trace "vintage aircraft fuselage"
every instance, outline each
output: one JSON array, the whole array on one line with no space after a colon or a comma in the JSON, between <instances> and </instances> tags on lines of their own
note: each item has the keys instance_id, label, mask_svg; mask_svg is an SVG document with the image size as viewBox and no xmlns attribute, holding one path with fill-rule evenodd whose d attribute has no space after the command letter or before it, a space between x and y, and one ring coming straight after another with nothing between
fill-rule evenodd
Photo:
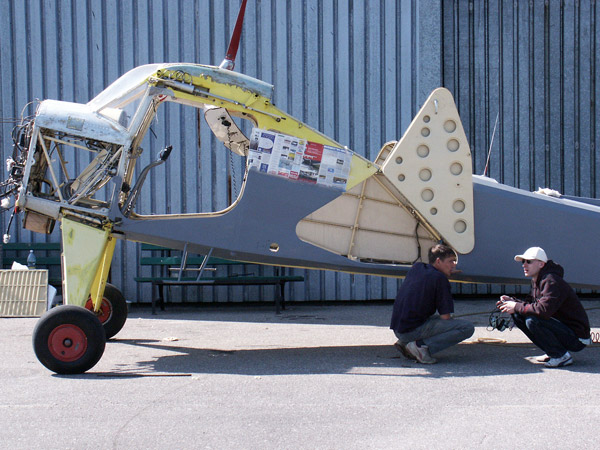
<instances>
[{"instance_id":1,"label":"vintage aircraft fuselage","mask_svg":"<svg viewBox=\"0 0 600 450\"><path fill-rule=\"evenodd\" d=\"M16 128L13 157L7 161L9 179L0 185L3 208L10 208L9 196L15 194L14 212L24 212L23 227L41 233L51 233L57 220L61 224L63 292L64 305L45 312L33 331L33 347L39 361L50 370L63 374L83 373L93 367L102 356L106 340L119 332L127 318L127 304L119 289L106 283L117 238L145 242L184 251L178 278L161 279L158 285L180 283L188 252L205 255L194 283L214 283L211 277L199 279L210 256L252 263L402 277L415 261L427 261L428 248L442 241L457 251L461 272L452 279L465 282L529 283L512 256L532 246L539 246L565 267L565 279L577 287L600 288L596 259L600 251L597 233L600 222L600 202L595 199L568 198L556 193L526 192L472 174L471 152L452 94L442 87L433 91L399 141L384 143L373 162L278 109L273 103L273 85L233 71L247 0L243 0L225 60L219 67L194 64L149 64L130 70L85 105L48 99L40 103L34 116ZM207 126L226 149L244 158L245 172L239 195L222 211L166 214L147 213L140 200L146 177L156 167L167 162L173 146L168 146L147 166L138 168L144 140L160 109L173 104L203 113Z\"/></svg>"},{"instance_id":2,"label":"vintage aircraft fuselage","mask_svg":"<svg viewBox=\"0 0 600 450\"><path fill-rule=\"evenodd\" d=\"M452 279L465 282L529 283L512 256L531 246L541 246L565 267L567 281L578 287L598 288L596 256L600 251L596 236L600 221L600 203L594 199L571 198L523 191L471 174L471 153L452 95L444 88L433 91L399 142L384 143L376 159L371 162L276 108L272 103L273 86L224 68L189 64L152 64L131 70L85 105L49 100L40 103L34 118L20 126L2 195L5 208L8 194L16 193L15 211L24 211L23 226L39 233L51 233L56 221L61 221L64 306L47 311L36 324L32 341L38 361L57 374L83 373L95 365L104 352L106 338L118 333L128 316L124 295L106 283L117 238L145 242L183 250L184 256L191 252L206 255L199 271L199 278L209 255L247 262L402 277L415 261L426 261L429 247L443 241L458 253L461 272ZM146 214L138 201L147 176L156 166L167 163L172 146L162 150L155 161L135 170L143 150L141 144L160 108L171 102L202 111L209 128L226 149L244 158L246 168L240 194L225 210L206 213ZM72 170L82 151L94 156L84 170ZM237 123L246 119L251 125L250 137L246 137Z\"/></svg>"},{"instance_id":3,"label":"vintage aircraft fuselage","mask_svg":"<svg viewBox=\"0 0 600 450\"><path fill-rule=\"evenodd\" d=\"M152 64L130 70L86 105L51 100L41 101L34 119L24 128L21 151L22 176L14 181L20 186L16 206L25 212L24 227L35 231L51 232L54 222L67 220L105 232L99 239L118 238L156 244L240 261L388 276L403 276L413 262L426 259L428 248L443 240L460 254L458 282L527 283L512 255L538 244L565 267L567 280L577 286L597 288L600 284L595 264L600 245L594 237L600 223L600 205L594 200L553 197L508 187L488 178L471 175L471 154L452 96L445 88L434 91L399 142L385 143L375 161L367 160L273 106L272 85L222 68L192 64ZM246 172L240 195L228 208L218 212L156 215L140 213L135 207L147 172L167 160L170 148L136 176L135 167L141 152L141 143L162 103L173 102L203 111L209 127L226 148L246 158ZM94 152L95 158L80 174L69 173L67 163L78 152ZM67 301L79 305L91 280L71 282L84 285ZM250 121L253 131L248 139L234 121ZM103 188L103 200L96 195Z\"/></svg>"}]
</instances>

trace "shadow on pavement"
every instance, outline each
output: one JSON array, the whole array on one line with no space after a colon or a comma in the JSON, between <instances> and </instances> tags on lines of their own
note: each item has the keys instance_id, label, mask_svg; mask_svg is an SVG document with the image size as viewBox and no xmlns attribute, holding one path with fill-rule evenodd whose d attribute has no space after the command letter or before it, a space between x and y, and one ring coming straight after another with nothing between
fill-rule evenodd
<instances>
[{"instance_id":1,"label":"shadow on pavement","mask_svg":"<svg viewBox=\"0 0 600 450\"><path fill-rule=\"evenodd\" d=\"M494 376L535 373L548 370L565 370L584 373L597 373L596 354L598 347L592 347L574 355L575 365L559 369L549 369L540 364L534 364L525 358L538 355L540 351L531 344L506 344L464 343L434 355L439 363L432 365L424 365L405 359L390 345L344 346L225 350L183 347L152 340L116 340L110 345L130 345L172 352L171 355L160 356L155 359L129 364L122 372L100 373L91 372L81 376L86 378L93 377L115 378L145 376L189 376L193 374L223 374L261 376L284 375L332 374L421 377L428 378L468 377Z\"/></svg>"}]
</instances>

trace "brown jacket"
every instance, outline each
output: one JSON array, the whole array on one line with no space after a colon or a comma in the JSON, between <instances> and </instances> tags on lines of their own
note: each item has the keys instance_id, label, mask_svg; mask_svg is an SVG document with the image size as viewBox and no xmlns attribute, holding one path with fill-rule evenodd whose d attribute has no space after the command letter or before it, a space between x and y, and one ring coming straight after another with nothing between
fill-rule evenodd
<instances>
[{"instance_id":1,"label":"brown jacket","mask_svg":"<svg viewBox=\"0 0 600 450\"><path fill-rule=\"evenodd\" d=\"M525 315L533 315L545 319L553 318L559 320L573 330L578 337L584 339L590 338L590 328L588 316L574 291L563 279L564 269L550 259L541 270L536 281L532 280L532 289L529 297L523 302L517 302L515 312Z\"/></svg>"}]
</instances>

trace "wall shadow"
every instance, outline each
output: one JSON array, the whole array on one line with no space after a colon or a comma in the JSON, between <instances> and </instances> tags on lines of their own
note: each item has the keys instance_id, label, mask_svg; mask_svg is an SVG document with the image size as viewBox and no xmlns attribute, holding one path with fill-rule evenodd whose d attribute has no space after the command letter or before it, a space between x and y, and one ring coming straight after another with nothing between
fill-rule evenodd
<instances>
[{"instance_id":1,"label":"wall shadow","mask_svg":"<svg viewBox=\"0 0 600 450\"><path fill-rule=\"evenodd\" d=\"M126 376L181 376L193 374L221 374L259 376L290 375L333 374L420 377L426 378L474 377L538 373L544 370L565 370L584 373L598 373L594 347L574 355L575 365L559 369L549 369L540 364L534 364L526 359L541 352L531 344L505 344L463 343L441 352L436 357L439 363L432 365L425 365L404 359L392 345L370 345L309 347L260 349L224 350L205 348L193 348L168 344L161 341L124 339L114 341L109 345L127 345L168 351L172 354L137 362L133 368L131 363L121 371L105 373L91 372L83 376L121 377Z\"/></svg>"}]
</instances>

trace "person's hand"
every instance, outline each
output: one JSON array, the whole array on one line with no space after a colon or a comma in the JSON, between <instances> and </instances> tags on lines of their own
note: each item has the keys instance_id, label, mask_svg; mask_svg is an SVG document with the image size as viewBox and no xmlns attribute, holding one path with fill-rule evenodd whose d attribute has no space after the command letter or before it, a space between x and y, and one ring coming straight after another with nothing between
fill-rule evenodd
<instances>
[{"instance_id":1,"label":"person's hand","mask_svg":"<svg viewBox=\"0 0 600 450\"><path fill-rule=\"evenodd\" d=\"M515 308L516 302L512 300L501 300L498 304L497 306L500 311L510 314L512 314L515 312Z\"/></svg>"},{"instance_id":2,"label":"person's hand","mask_svg":"<svg viewBox=\"0 0 600 450\"><path fill-rule=\"evenodd\" d=\"M497 300L496 307L499 308L504 302L509 301L513 301L517 300L512 297L506 295L502 295L498 301Z\"/></svg>"}]
</instances>

